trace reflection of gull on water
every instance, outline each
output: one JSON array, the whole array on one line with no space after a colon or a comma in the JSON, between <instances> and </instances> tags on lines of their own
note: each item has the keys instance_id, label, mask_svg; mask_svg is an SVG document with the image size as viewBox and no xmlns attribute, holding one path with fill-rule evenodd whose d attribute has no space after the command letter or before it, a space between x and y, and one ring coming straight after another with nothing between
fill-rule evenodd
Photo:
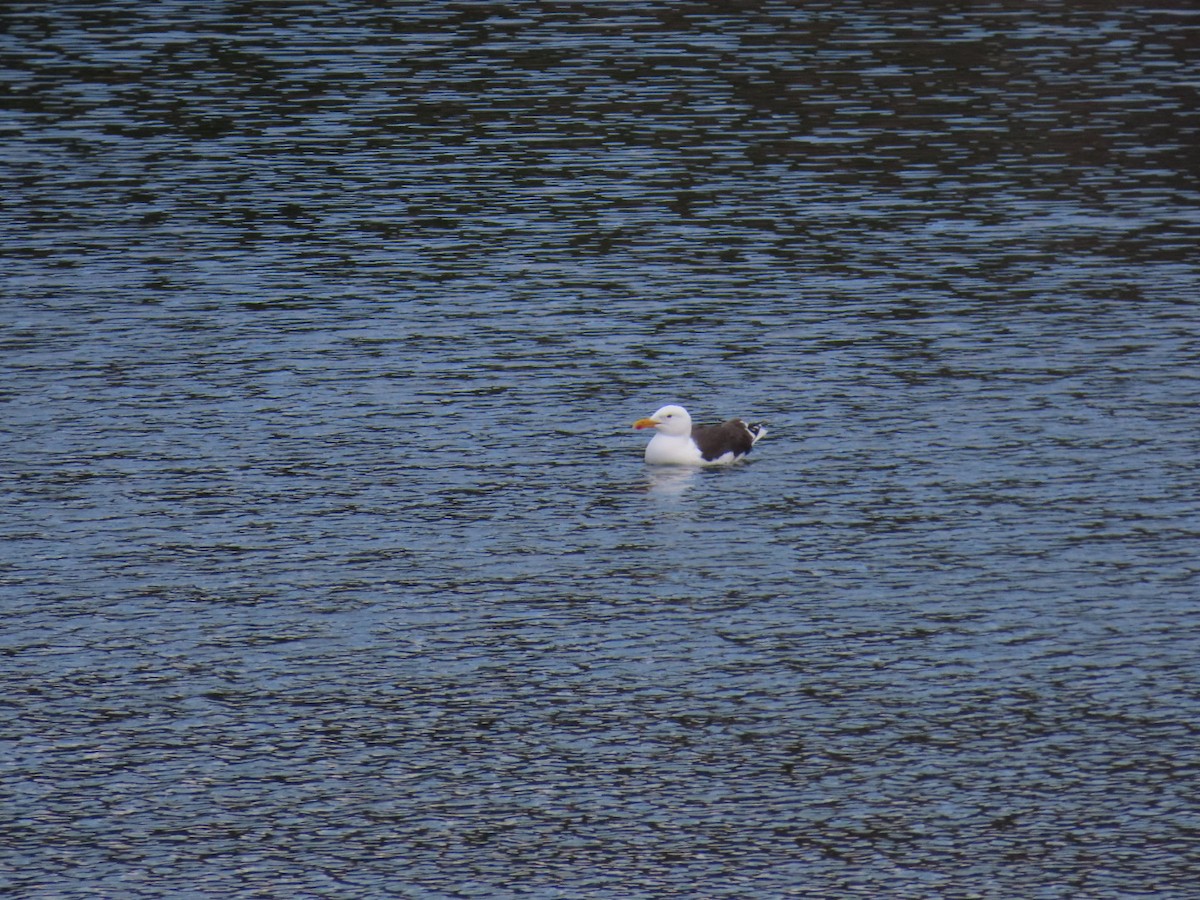
<instances>
[{"instance_id":1,"label":"reflection of gull on water","mask_svg":"<svg viewBox=\"0 0 1200 900\"><path fill-rule=\"evenodd\" d=\"M700 474L700 470L696 468L672 467L656 467L647 471L648 490L652 493L660 494L664 496L680 496L694 484L696 479Z\"/></svg>"}]
</instances>

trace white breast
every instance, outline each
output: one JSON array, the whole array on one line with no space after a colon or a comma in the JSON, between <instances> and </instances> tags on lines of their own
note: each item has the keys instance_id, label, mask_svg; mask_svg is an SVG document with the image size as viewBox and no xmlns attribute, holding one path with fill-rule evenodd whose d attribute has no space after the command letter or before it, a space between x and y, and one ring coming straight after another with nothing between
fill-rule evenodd
<instances>
[{"instance_id":1,"label":"white breast","mask_svg":"<svg viewBox=\"0 0 1200 900\"><path fill-rule=\"evenodd\" d=\"M684 464L691 465L704 464L699 450L688 435L668 435L660 432L654 435L646 448L645 455L645 462L652 464Z\"/></svg>"}]
</instances>

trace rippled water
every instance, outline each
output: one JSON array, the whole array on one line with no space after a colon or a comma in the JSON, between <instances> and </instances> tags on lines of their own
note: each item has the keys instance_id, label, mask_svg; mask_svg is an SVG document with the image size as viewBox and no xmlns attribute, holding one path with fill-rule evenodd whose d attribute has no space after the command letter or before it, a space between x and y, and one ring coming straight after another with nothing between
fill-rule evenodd
<instances>
[{"instance_id":1,"label":"rippled water","mask_svg":"<svg viewBox=\"0 0 1200 900\"><path fill-rule=\"evenodd\" d=\"M837 4L100 3L8 3L0 17L4 262L0 365L3 841L0 874L18 896L555 896L1104 897L1193 895L1200 872L1200 544L1199 15L1180 4L1145 9ZM673 400L707 421L741 413L771 422L750 464L723 471L649 472L630 422Z\"/></svg>"}]
</instances>

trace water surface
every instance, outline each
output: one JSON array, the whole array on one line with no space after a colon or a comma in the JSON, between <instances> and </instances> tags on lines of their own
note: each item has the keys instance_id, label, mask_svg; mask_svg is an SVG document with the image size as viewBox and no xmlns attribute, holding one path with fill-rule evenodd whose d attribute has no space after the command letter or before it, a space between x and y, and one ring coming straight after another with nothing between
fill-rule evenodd
<instances>
[{"instance_id":1,"label":"water surface","mask_svg":"<svg viewBox=\"0 0 1200 900\"><path fill-rule=\"evenodd\" d=\"M1062 9L769 3L753 9L694 5L101 3L10 3L1 17L4 315L0 326L3 660L4 880L21 896L613 896L1062 897L1187 896L1200 876L1198 362L1197 15L1189 9ZM771 423L749 464L724 471L650 472L630 422L673 400L704 421L739 414Z\"/></svg>"}]
</instances>

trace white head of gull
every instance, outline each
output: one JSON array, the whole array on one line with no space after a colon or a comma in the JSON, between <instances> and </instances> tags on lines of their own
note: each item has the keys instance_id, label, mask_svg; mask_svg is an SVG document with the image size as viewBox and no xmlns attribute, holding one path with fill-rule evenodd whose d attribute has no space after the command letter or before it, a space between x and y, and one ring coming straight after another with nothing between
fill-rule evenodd
<instances>
[{"instance_id":1,"label":"white head of gull","mask_svg":"<svg viewBox=\"0 0 1200 900\"><path fill-rule=\"evenodd\" d=\"M639 429L654 428L656 432L646 449L645 458L647 463L659 465L726 465L743 459L756 442L768 432L761 424L748 425L740 419L731 419L719 425L705 426L693 425L691 417L686 409L676 404L662 407L649 417L638 420L632 427Z\"/></svg>"}]
</instances>

